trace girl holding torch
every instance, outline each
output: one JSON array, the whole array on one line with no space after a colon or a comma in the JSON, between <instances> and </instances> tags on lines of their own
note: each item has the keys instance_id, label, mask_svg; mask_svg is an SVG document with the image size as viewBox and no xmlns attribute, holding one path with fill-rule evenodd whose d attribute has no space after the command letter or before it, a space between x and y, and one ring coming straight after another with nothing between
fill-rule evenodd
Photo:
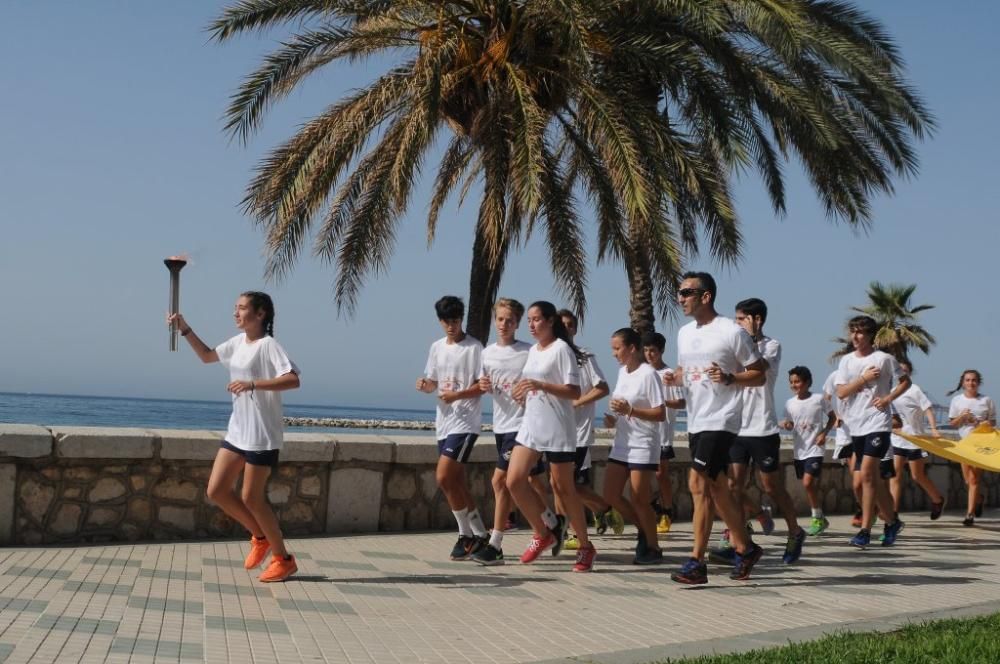
<instances>
[{"instance_id":1,"label":"girl holding torch","mask_svg":"<svg viewBox=\"0 0 1000 664\"><path fill-rule=\"evenodd\" d=\"M208 496L229 516L243 525L251 534L250 550L245 562L245 569L256 569L272 551L271 563L259 577L262 582L284 581L297 571L296 560L287 551L278 521L266 497L266 482L277 463L283 440L283 428L281 391L299 388L299 370L274 338L274 308L271 298L263 292L249 291L240 295L235 305L234 318L240 333L212 349L200 340L179 312L168 315L167 322L176 327L203 363L219 362L229 369L231 379L226 389L232 394L233 408L226 435L215 458L207 490ZM242 493L235 493L236 481L243 471Z\"/></svg>"}]
</instances>

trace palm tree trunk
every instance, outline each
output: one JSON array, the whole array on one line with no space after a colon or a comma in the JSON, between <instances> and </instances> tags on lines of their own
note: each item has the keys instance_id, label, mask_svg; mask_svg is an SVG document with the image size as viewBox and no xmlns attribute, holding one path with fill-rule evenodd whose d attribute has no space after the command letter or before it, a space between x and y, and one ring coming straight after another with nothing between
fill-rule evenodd
<instances>
[{"instance_id":1,"label":"palm tree trunk","mask_svg":"<svg viewBox=\"0 0 1000 664\"><path fill-rule=\"evenodd\" d=\"M629 282L630 296L630 326L641 334L655 331L655 313L653 293L654 288L651 274L649 257L644 247L639 243L633 242L630 254L630 260L626 261L626 270Z\"/></svg>"},{"instance_id":2,"label":"palm tree trunk","mask_svg":"<svg viewBox=\"0 0 1000 664\"><path fill-rule=\"evenodd\" d=\"M485 253L485 244L480 233L477 233L473 248L472 264L470 271L470 281L466 333L480 341L484 346L488 342L491 324L492 312L492 307L497 295L502 275L502 265L498 268L491 268Z\"/></svg>"}]
</instances>

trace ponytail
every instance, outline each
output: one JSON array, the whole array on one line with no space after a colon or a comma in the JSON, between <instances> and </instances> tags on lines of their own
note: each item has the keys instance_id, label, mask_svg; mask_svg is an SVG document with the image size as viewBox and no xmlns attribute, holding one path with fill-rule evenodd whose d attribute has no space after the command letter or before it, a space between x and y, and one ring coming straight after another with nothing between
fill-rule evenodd
<instances>
[{"instance_id":1,"label":"ponytail","mask_svg":"<svg viewBox=\"0 0 1000 664\"><path fill-rule=\"evenodd\" d=\"M263 292L255 291L248 291L241 293L241 297L247 297L250 301L251 305L255 311L264 311L263 330L266 335L272 337L274 336L274 325L275 311L272 299L269 295Z\"/></svg>"},{"instance_id":2,"label":"ponytail","mask_svg":"<svg viewBox=\"0 0 1000 664\"><path fill-rule=\"evenodd\" d=\"M980 385L983 385L982 375L977 369L967 369L962 372L956 388L946 393L946 396L950 396L963 390L964 376L971 373L975 375Z\"/></svg>"}]
</instances>

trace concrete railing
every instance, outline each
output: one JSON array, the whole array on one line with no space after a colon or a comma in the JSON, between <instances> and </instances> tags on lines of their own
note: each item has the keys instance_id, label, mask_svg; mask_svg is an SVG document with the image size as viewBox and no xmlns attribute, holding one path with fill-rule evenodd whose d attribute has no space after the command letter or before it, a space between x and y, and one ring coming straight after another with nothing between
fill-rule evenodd
<instances>
[{"instance_id":1,"label":"concrete railing","mask_svg":"<svg viewBox=\"0 0 1000 664\"><path fill-rule=\"evenodd\" d=\"M207 480L223 434L207 431L41 426L0 423L0 544L64 543L245 536L244 532L206 497ZM453 528L453 516L435 482L436 444L430 436L288 433L278 467L268 483L268 495L287 535L299 535ZM496 455L492 434L484 434L474 449L467 472L472 491L487 522L494 508L490 482ZM849 512L854 505L848 473L837 464L828 463L821 483L824 508L829 513ZM687 487L688 450L682 435L676 445L677 457L671 465L678 519L690 518L691 502ZM964 504L964 488L957 465L936 459L928 472L952 505ZM807 513L804 494L792 471L790 449L781 451L786 483L801 513ZM600 488L610 443L600 439L593 449L595 484ZM908 483L903 499L903 509L923 509L928 506L921 490ZM1000 495L995 474L984 477L987 499L995 505Z\"/></svg>"}]
</instances>

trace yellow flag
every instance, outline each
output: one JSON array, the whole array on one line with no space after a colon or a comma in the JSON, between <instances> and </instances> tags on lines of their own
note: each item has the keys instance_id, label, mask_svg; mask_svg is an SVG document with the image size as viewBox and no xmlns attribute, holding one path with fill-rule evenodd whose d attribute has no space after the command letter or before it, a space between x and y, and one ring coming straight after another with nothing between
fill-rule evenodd
<instances>
[{"instance_id":1,"label":"yellow flag","mask_svg":"<svg viewBox=\"0 0 1000 664\"><path fill-rule=\"evenodd\" d=\"M917 436L896 431L895 433L932 454L951 460L987 470L1000 472L1000 430L996 429L987 423L982 423L967 436L958 442L945 439L926 436Z\"/></svg>"}]
</instances>

